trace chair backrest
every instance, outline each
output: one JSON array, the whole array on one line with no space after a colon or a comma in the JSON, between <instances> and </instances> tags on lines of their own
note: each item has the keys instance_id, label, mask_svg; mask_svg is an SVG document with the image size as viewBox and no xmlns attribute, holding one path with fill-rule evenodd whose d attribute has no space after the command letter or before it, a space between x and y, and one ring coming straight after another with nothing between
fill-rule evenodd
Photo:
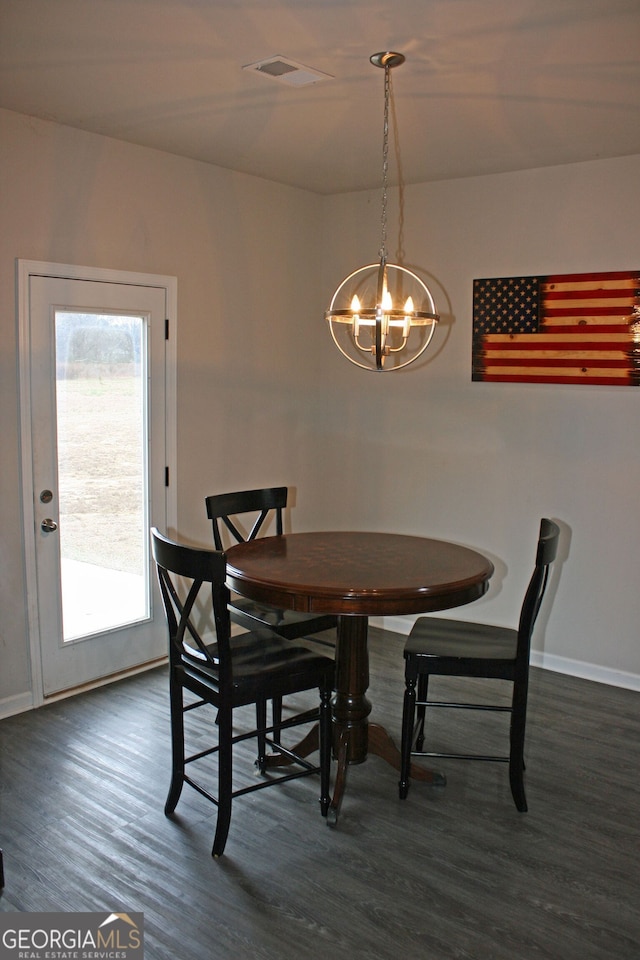
<instances>
[{"instance_id":1,"label":"chair backrest","mask_svg":"<svg viewBox=\"0 0 640 960\"><path fill-rule=\"evenodd\" d=\"M218 670L221 684L231 677L229 591L226 585L226 555L222 552L189 547L169 540L155 528L151 529L152 553L156 566L161 593L169 630L171 663L180 662L186 652L191 658L205 661ZM198 625L202 623L215 627L215 659L202 636L203 628ZM204 596L205 608L201 607ZM210 619L213 611L213 625Z\"/></svg>"},{"instance_id":2,"label":"chair backrest","mask_svg":"<svg viewBox=\"0 0 640 960\"><path fill-rule=\"evenodd\" d=\"M540 523L540 530L536 553L535 567L529 583L521 610L518 632L518 642L517 659L528 662L529 658L531 638L533 630L547 586L550 564L555 560L560 532L558 525L549 519L543 518Z\"/></svg>"},{"instance_id":3,"label":"chair backrest","mask_svg":"<svg viewBox=\"0 0 640 960\"><path fill-rule=\"evenodd\" d=\"M208 496L205 500L208 518L212 521L214 542L217 550L224 550L220 522L224 525L238 543L255 539L262 527L270 511L275 511L276 535L283 534L283 510L286 506L288 489L285 486L227 493ZM248 533L244 534L233 521L231 517L254 512L257 515Z\"/></svg>"}]
</instances>

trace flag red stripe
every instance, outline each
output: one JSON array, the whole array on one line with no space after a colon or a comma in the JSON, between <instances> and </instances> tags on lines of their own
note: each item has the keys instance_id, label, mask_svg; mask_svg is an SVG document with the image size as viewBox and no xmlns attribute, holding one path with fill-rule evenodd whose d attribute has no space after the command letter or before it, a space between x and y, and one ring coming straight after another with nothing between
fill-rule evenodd
<instances>
[{"instance_id":1,"label":"flag red stripe","mask_svg":"<svg viewBox=\"0 0 640 960\"><path fill-rule=\"evenodd\" d=\"M535 383L573 384L580 383L592 385L610 385L614 386L631 385L631 380L628 374L625 378L613 377L588 377L581 378L557 376L538 376L523 369L522 373L502 375L483 374L482 378L483 382L522 383L524 382Z\"/></svg>"},{"instance_id":2,"label":"flag red stripe","mask_svg":"<svg viewBox=\"0 0 640 960\"><path fill-rule=\"evenodd\" d=\"M620 335L630 338L629 323L620 324L616 319L609 323L590 323L587 318L580 319L575 323L570 322L572 318L557 318L545 318L540 333L547 332L552 335L564 336L569 335L578 335L585 339L589 339L593 336L602 334L609 335Z\"/></svg>"},{"instance_id":3,"label":"flag red stripe","mask_svg":"<svg viewBox=\"0 0 640 960\"><path fill-rule=\"evenodd\" d=\"M625 357L618 359L602 359L588 356L581 358L557 358L541 357L540 359L527 357L524 366L531 368L540 367L590 368L627 369L629 360ZM485 365L492 367L508 366L513 368L514 362L514 357L492 357L485 359Z\"/></svg>"},{"instance_id":4,"label":"flag red stripe","mask_svg":"<svg viewBox=\"0 0 640 960\"><path fill-rule=\"evenodd\" d=\"M591 326L585 325L572 326L568 327L562 324L558 324L549 328L544 327L536 333L518 332L488 333L481 336L485 342L517 342L521 344L526 344L531 340L541 341L549 344L562 342L573 343L597 343L612 342L620 344L630 343L635 340L634 332L627 324L620 329L617 325L608 328L605 324L600 332L592 332Z\"/></svg>"},{"instance_id":5,"label":"flag red stripe","mask_svg":"<svg viewBox=\"0 0 640 960\"><path fill-rule=\"evenodd\" d=\"M635 291L631 289L627 290L613 289L575 289L557 290L559 289L548 290L545 285L544 294L544 302L559 300L584 300L588 298L595 300L600 300L623 299L631 303L635 297Z\"/></svg>"},{"instance_id":6,"label":"flag red stripe","mask_svg":"<svg viewBox=\"0 0 640 960\"><path fill-rule=\"evenodd\" d=\"M587 353L614 352L618 354L626 354L631 344L625 345L618 343L599 343L595 344L583 343L546 343L540 344L530 343L526 345L522 344L496 343L490 342L483 345L481 353L493 352L511 354L519 354L523 352L539 352L572 353L580 352Z\"/></svg>"},{"instance_id":7,"label":"flag red stripe","mask_svg":"<svg viewBox=\"0 0 640 960\"><path fill-rule=\"evenodd\" d=\"M638 281L640 274L638 271L620 271L618 272L612 272L581 274L558 275L541 277L541 281L547 284L569 283L576 282L594 282L614 280L629 280Z\"/></svg>"},{"instance_id":8,"label":"flag red stripe","mask_svg":"<svg viewBox=\"0 0 640 960\"><path fill-rule=\"evenodd\" d=\"M542 312L545 317L557 317L578 315L593 316L629 316L634 306L630 305L610 306L590 306L582 308L572 307L559 307L551 308L543 307Z\"/></svg>"}]
</instances>

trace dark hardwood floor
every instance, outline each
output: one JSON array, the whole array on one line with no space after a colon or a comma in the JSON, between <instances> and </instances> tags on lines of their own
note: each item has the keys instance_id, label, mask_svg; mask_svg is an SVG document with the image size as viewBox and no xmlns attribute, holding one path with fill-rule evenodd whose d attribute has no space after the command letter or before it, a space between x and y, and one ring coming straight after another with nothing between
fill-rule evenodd
<instances>
[{"instance_id":1,"label":"dark hardwood floor","mask_svg":"<svg viewBox=\"0 0 640 960\"><path fill-rule=\"evenodd\" d=\"M164 818L163 807L169 780L169 740L166 672L161 669L0 722L0 846L4 851L5 887L0 900L0 911L144 911L146 957L152 960L234 960L247 957L259 960L428 958L432 960L633 960L640 957L640 863L638 781L640 766L640 694L537 670L532 675L526 758L529 813L519 814L511 800L506 765L439 761L449 780L445 788L413 783L407 801L398 800L397 772L375 757L351 769L338 827L329 829L320 818L315 778L300 780L236 800L225 857L216 862L210 856L216 810L186 786L174 820ZM373 629L370 641L372 718L399 736L403 681L403 637ZM487 750L495 739L489 723L506 730L505 717L484 717L439 712L432 729L442 747L469 723ZM200 722L195 735L204 737L206 725ZM454 681L461 691L470 681Z\"/></svg>"}]
</instances>

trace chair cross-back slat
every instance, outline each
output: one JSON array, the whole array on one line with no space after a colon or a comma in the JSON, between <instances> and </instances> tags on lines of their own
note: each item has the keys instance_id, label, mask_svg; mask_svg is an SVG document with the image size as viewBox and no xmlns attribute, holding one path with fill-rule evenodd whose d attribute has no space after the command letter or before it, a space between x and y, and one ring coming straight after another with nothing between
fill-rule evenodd
<instances>
[{"instance_id":1,"label":"chair cross-back slat","mask_svg":"<svg viewBox=\"0 0 640 960\"><path fill-rule=\"evenodd\" d=\"M253 541L263 530L272 513L275 520L275 536L281 536L283 532L283 512L287 506L288 490L286 486L279 486L211 495L206 497L205 502L208 517L212 523L214 544L217 550L224 549L222 533L225 528L237 542ZM229 605L233 622L250 629L265 625L287 639L299 639L336 628L337 620L335 616L301 613L277 608L239 597L233 596ZM245 534L241 531L238 517L244 516L257 514L256 518L251 517L249 532ZM334 645L324 637L320 642L326 645Z\"/></svg>"},{"instance_id":2,"label":"chair cross-back slat","mask_svg":"<svg viewBox=\"0 0 640 960\"><path fill-rule=\"evenodd\" d=\"M270 487L208 496L205 500L208 518L212 521L215 549L224 549L220 524L222 523L237 543L253 540L262 529L269 514L273 511L276 527L276 535L281 535L283 531L283 511L286 507L288 492L287 487ZM231 518L255 513L259 514L254 521L248 534L243 534L238 524Z\"/></svg>"}]
</instances>

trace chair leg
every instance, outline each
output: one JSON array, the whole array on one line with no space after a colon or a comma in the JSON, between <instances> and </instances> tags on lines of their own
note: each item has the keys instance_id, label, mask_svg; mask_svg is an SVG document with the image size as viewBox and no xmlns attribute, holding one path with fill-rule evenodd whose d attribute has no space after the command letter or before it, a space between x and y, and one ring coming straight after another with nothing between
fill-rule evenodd
<instances>
[{"instance_id":1,"label":"chair leg","mask_svg":"<svg viewBox=\"0 0 640 960\"><path fill-rule=\"evenodd\" d=\"M223 854L228 836L231 818L232 798L232 738L233 734L232 723L232 711L228 709L219 713L218 787L218 796L216 828L212 850L212 857L217 858Z\"/></svg>"},{"instance_id":2,"label":"chair leg","mask_svg":"<svg viewBox=\"0 0 640 960\"><path fill-rule=\"evenodd\" d=\"M280 726L282 718L282 697L274 697L272 703L272 718L274 730L273 733L273 738L276 743L280 743L281 730Z\"/></svg>"},{"instance_id":3,"label":"chair leg","mask_svg":"<svg viewBox=\"0 0 640 960\"><path fill-rule=\"evenodd\" d=\"M415 749L419 752L423 751L424 741L424 731L426 711L425 703L428 697L428 692L429 674L420 674L418 678L417 703L417 734L415 742Z\"/></svg>"},{"instance_id":4,"label":"chair leg","mask_svg":"<svg viewBox=\"0 0 640 960\"><path fill-rule=\"evenodd\" d=\"M267 706L264 697L256 701L256 717L257 737L258 755L255 763L262 774L266 769L266 744L265 731L267 724Z\"/></svg>"},{"instance_id":5,"label":"chair leg","mask_svg":"<svg viewBox=\"0 0 640 960\"><path fill-rule=\"evenodd\" d=\"M516 691L514 686L514 693L510 732L509 780L513 799L519 812L527 812L528 808L524 785L524 747L526 716L526 692Z\"/></svg>"},{"instance_id":6,"label":"chair leg","mask_svg":"<svg viewBox=\"0 0 640 960\"><path fill-rule=\"evenodd\" d=\"M512 759L509 765L509 776L512 795L515 804L519 812L527 812L528 808L524 786L523 771L522 767L517 765Z\"/></svg>"},{"instance_id":7,"label":"chair leg","mask_svg":"<svg viewBox=\"0 0 640 960\"><path fill-rule=\"evenodd\" d=\"M332 747L332 723L330 702L332 690L328 688L320 691L319 731L320 753L320 772L321 788L320 803L322 816L326 818L331 799L330 790L331 757Z\"/></svg>"},{"instance_id":8,"label":"chair leg","mask_svg":"<svg viewBox=\"0 0 640 960\"><path fill-rule=\"evenodd\" d=\"M173 677L170 681L170 711L172 754L172 777L164 809L165 816L170 816L174 811L179 800L184 782L184 715L183 692L182 687Z\"/></svg>"},{"instance_id":9,"label":"chair leg","mask_svg":"<svg viewBox=\"0 0 640 960\"><path fill-rule=\"evenodd\" d=\"M416 680L407 678L404 696L401 741L401 759L399 789L399 799L406 799L410 783L410 769L416 699Z\"/></svg>"}]
</instances>

